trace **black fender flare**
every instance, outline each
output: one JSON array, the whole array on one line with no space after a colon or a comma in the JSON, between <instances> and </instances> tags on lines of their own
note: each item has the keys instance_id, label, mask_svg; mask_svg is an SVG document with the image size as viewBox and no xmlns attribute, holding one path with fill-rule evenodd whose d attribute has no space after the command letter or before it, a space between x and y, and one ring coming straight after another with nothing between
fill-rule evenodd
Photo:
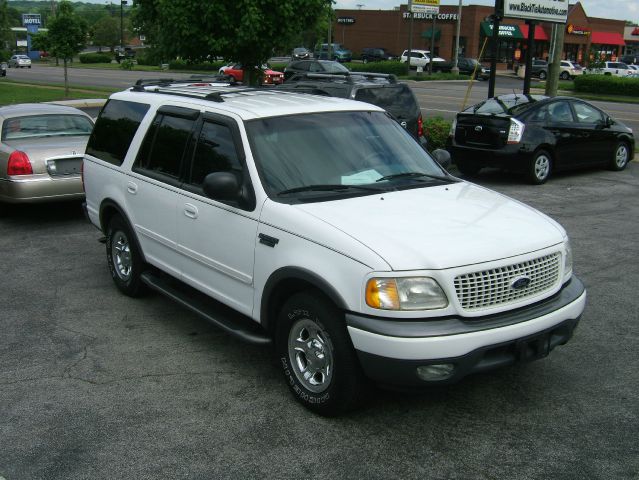
<instances>
[{"instance_id":1,"label":"black fender flare","mask_svg":"<svg viewBox=\"0 0 639 480\"><path fill-rule=\"evenodd\" d=\"M297 291L308 289L310 287L318 290L336 305L339 310L347 310L346 302L340 293L326 280L312 271L299 267L282 267L271 274L266 283L262 292L260 310L260 322L264 328L270 331L275 325L274 319L277 314L277 308L282 302L284 298ZM289 284L293 282L293 286L279 290L283 283Z\"/></svg>"},{"instance_id":2,"label":"black fender flare","mask_svg":"<svg viewBox=\"0 0 639 480\"><path fill-rule=\"evenodd\" d=\"M101 230L106 236L109 220L114 215L106 216L105 213L108 209L112 209L116 211L119 216L123 219L132 235L138 251L141 253L143 262L146 262L145 256L137 237L135 230L127 215L117 202L108 198L103 200L100 206L99 215Z\"/></svg>"}]
</instances>

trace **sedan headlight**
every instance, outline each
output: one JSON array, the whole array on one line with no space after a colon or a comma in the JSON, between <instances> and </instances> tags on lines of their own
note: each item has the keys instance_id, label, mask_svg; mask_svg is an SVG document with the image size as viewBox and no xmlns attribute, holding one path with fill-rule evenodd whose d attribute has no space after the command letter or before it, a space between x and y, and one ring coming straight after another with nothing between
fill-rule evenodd
<instances>
[{"instance_id":1,"label":"sedan headlight","mask_svg":"<svg viewBox=\"0 0 639 480\"><path fill-rule=\"evenodd\" d=\"M447 297L435 279L427 277L404 277L402 278L372 278L367 282L365 296L367 305L375 309L392 310L425 310L445 308L448 304Z\"/></svg>"},{"instance_id":2,"label":"sedan headlight","mask_svg":"<svg viewBox=\"0 0 639 480\"><path fill-rule=\"evenodd\" d=\"M573 261L572 249L571 247L570 240L566 238L565 244L564 267L564 282L568 281L572 277Z\"/></svg>"}]
</instances>

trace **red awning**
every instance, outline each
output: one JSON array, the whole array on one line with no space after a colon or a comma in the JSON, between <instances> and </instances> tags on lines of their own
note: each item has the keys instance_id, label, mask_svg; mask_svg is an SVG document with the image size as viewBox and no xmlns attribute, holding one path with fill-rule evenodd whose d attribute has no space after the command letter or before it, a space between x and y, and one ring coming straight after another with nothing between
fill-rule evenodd
<instances>
[{"instance_id":1,"label":"red awning","mask_svg":"<svg viewBox=\"0 0 639 480\"><path fill-rule=\"evenodd\" d=\"M625 45L623 37L620 33L612 32L599 32L593 31L591 35L591 44L614 45Z\"/></svg>"},{"instance_id":2,"label":"red awning","mask_svg":"<svg viewBox=\"0 0 639 480\"><path fill-rule=\"evenodd\" d=\"M547 41L549 40L549 38L544 30L540 26L536 25L534 35L534 40L538 40ZM525 24L520 24L522 25L518 25L525 39L528 38L529 25Z\"/></svg>"}]
</instances>

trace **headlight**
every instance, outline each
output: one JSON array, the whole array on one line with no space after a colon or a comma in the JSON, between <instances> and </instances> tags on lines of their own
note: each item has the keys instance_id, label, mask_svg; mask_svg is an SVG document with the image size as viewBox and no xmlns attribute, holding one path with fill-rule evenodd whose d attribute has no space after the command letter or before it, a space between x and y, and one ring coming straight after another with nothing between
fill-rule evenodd
<instances>
[{"instance_id":1,"label":"headlight","mask_svg":"<svg viewBox=\"0 0 639 480\"><path fill-rule=\"evenodd\" d=\"M448 300L442 289L434 279L427 277L407 277L403 278L374 278L367 281L365 296L367 305L375 309L392 310L425 310L445 308L448 304Z\"/></svg>"},{"instance_id":2,"label":"headlight","mask_svg":"<svg viewBox=\"0 0 639 480\"><path fill-rule=\"evenodd\" d=\"M569 239L566 239L565 245L564 266L564 282L570 279L572 275L573 262L573 258L571 245Z\"/></svg>"}]
</instances>

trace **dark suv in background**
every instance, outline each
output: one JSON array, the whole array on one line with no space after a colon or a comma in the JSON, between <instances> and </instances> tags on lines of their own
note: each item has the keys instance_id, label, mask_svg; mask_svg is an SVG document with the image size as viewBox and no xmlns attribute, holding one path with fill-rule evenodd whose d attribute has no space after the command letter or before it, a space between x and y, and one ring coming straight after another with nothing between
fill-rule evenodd
<instances>
[{"instance_id":1,"label":"dark suv in background","mask_svg":"<svg viewBox=\"0 0 639 480\"><path fill-rule=\"evenodd\" d=\"M398 83L396 77L390 74L355 72L347 72L343 74L326 74L298 73L276 88L319 95L352 99L376 105L386 110L423 145L427 144L423 133L423 122L420 108L416 98L409 86L403 83Z\"/></svg>"},{"instance_id":2,"label":"dark suv in background","mask_svg":"<svg viewBox=\"0 0 639 480\"><path fill-rule=\"evenodd\" d=\"M370 61L397 60L398 59L397 55L389 53L386 49L382 48L364 48L360 56L363 63L367 63Z\"/></svg>"}]
</instances>

